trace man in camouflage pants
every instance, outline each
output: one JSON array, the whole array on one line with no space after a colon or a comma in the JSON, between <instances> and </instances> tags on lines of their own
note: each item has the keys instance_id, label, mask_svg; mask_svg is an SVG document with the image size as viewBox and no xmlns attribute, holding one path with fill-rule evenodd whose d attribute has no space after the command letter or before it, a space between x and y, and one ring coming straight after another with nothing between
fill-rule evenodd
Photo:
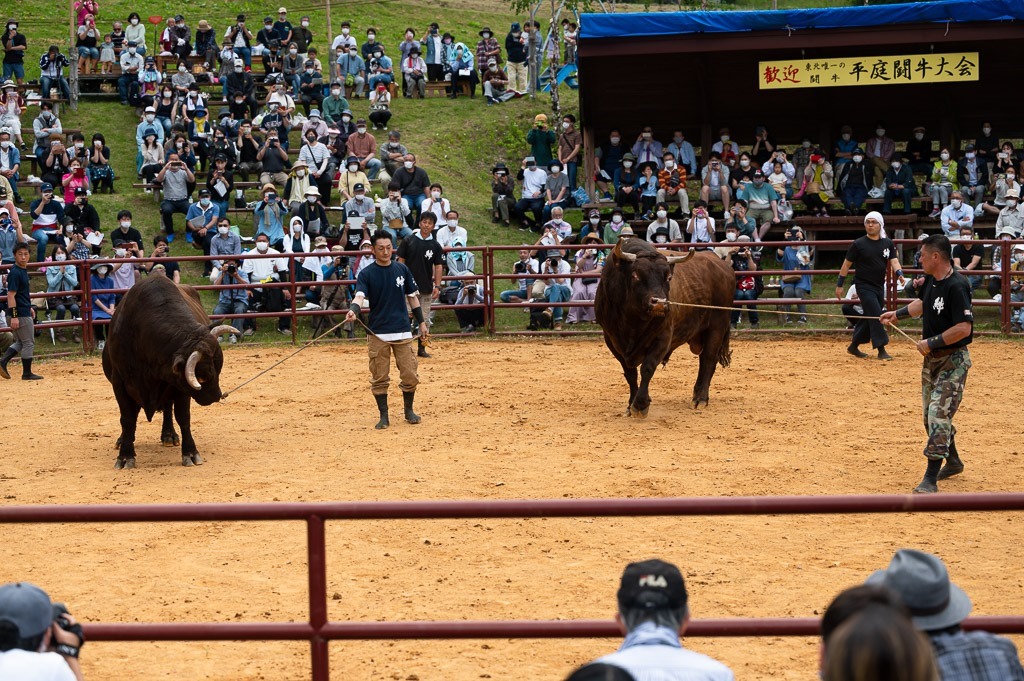
<instances>
[{"instance_id":1,"label":"man in camouflage pants","mask_svg":"<svg viewBox=\"0 0 1024 681\"><path fill-rule=\"evenodd\" d=\"M952 266L950 239L940 233L928 237L922 242L921 263L926 275L917 299L897 311L884 313L880 321L890 325L896 320L923 315L923 340L917 342L917 348L924 357L922 373L922 390L924 425L929 438L923 453L927 459L927 468L923 479L913 493L937 493L937 482L962 472L964 468L955 444L955 430L952 419L960 404L971 360L967 347L973 336L973 320L970 285Z\"/></svg>"}]
</instances>

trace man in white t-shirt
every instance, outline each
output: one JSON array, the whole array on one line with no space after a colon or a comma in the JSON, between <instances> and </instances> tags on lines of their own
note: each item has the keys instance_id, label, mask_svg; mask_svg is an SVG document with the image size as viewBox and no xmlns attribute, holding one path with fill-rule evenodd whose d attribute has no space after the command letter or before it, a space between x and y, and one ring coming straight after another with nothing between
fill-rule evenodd
<instances>
[{"instance_id":1,"label":"man in white t-shirt","mask_svg":"<svg viewBox=\"0 0 1024 681\"><path fill-rule=\"evenodd\" d=\"M600 658L596 662L617 666L629 672L636 679L660 679L666 681L687 681L697 679L704 681L734 681L733 672L723 664L709 657L683 648L680 637L689 623L688 595L682 575L677 566L655 559L627 565L617 594L618 608L616 619L626 636L618 651Z\"/></svg>"},{"instance_id":2,"label":"man in white t-shirt","mask_svg":"<svg viewBox=\"0 0 1024 681\"><path fill-rule=\"evenodd\" d=\"M26 582L7 584L0 588L0 679L23 681L83 681L78 658L83 641L80 625L60 606L55 619L55 609L48 596L41 588Z\"/></svg>"}]
</instances>

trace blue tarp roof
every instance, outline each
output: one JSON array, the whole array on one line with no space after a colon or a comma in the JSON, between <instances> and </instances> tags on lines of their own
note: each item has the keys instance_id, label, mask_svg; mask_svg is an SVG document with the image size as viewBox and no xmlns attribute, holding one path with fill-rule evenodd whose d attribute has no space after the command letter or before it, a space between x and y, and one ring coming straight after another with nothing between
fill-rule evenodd
<instances>
[{"instance_id":1,"label":"blue tarp roof","mask_svg":"<svg viewBox=\"0 0 1024 681\"><path fill-rule=\"evenodd\" d=\"M765 11L668 12L622 13L587 13L582 16L580 39L616 38L676 35L691 33L723 33L780 30L824 29L935 22L968 22L1024 20L1024 2L1020 0L945 0L943 1L871 6Z\"/></svg>"}]
</instances>

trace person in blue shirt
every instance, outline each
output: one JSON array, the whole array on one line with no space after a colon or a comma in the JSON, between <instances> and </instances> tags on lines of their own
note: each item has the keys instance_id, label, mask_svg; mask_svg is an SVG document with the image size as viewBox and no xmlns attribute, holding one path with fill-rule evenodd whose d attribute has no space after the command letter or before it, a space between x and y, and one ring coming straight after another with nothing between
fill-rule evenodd
<instances>
[{"instance_id":1,"label":"person in blue shirt","mask_svg":"<svg viewBox=\"0 0 1024 681\"><path fill-rule=\"evenodd\" d=\"M697 163L694 149L691 143L686 141L682 131L676 130L673 134L673 141L665 147L665 151L672 153L679 165L686 168L687 174L691 176L695 174L697 170Z\"/></svg>"},{"instance_id":2,"label":"person in blue shirt","mask_svg":"<svg viewBox=\"0 0 1024 681\"><path fill-rule=\"evenodd\" d=\"M848 125L843 125L840 131L840 140L836 142L833 152L834 164L836 172L835 174L838 178L840 168L843 164L848 163L852 160L853 153L859 146L858 142L852 137L852 128Z\"/></svg>"},{"instance_id":3,"label":"person in blue shirt","mask_svg":"<svg viewBox=\"0 0 1024 681\"><path fill-rule=\"evenodd\" d=\"M224 269L218 270L219 274L213 284L220 286L238 285L240 288L227 288L219 290L218 302L213 311L213 316L228 314L243 314L247 312L248 306L249 291L241 287L248 283L248 279L238 260L226 260ZM237 336L242 335L244 318L239 318L230 319L230 324L237 330L237 334L230 335L229 342L233 344L237 342Z\"/></svg>"},{"instance_id":4,"label":"person in blue shirt","mask_svg":"<svg viewBox=\"0 0 1024 681\"><path fill-rule=\"evenodd\" d=\"M9 361L20 352L22 361L22 380L41 380L41 376L34 374L32 370L34 343L34 319L30 300L29 279L27 269L30 251L27 244L22 242L14 247L15 264L9 271L7 279L7 296L8 314L11 318L9 324L15 336L15 340L0 359L0 378L11 379L7 368Z\"/></svg>"},{"instance_id":5,"label":"person in blue shirt","mask_svg":"<svg viewBox=\"0 0 1024 681\"><path fill-rule=\"evenodd\" d=\"M416 355L412 343L413 337L408 318L409 308L419 327L419 338L426 342L428 330L420 304L417 286L413 275L405 264L392 260L392 243L390 235L381 229L370 236L374 261L360 272L357 278L355 295L345 319L350 325L357 319L364 302L369 304L368 329L368 348L371 377L371 391L375 398L380 416L376 429L385 429L389 427L387 391L390 383L390 356L394 354L401 380L400 387L403 394L405 420L414 425L422 420L413 410L415 390L419 382Z\"/></svg>"},{"instance_id":6,"label":"person in blue shirt","mask_svg":"<svg viewBox=\"0 0 1024 681\"><path fill-rule=\"evenodd\" d=\"M388 86L393 80L393 67L392 60L384 54L383 46L377 44L370 60L370 71L369 86L370 90L376 89L377 85L381 83Z\"/></svg>"},{"instance_id":7,"label":"person in blue shirt","mask_svg":"<svg viewBox=\"0 0 1024 681\"><path fill-rule=\"evenodd\" d=\"M800 243L805 239L802 229L797 226L793 226L787 231L786 240L794 243L778 249L777 256L784 270L807 270L811 269L812 248ZM803 300L811 293L812 287L811 275L792 273L781 276L781 298L788 299L797 298ZM805 304L801 303L796 306L799 315L798 324L805 325L807 321ZM790 317L791 306L783 304L782 308L785 313L783 320L784 325L793 323Z\"/></svg>"},{"instance_id":8,"label":"person in blue shirt","mask_svg":"<svg viewBox=\"0 0 1024 681\"><path fill-rule=\"evenodd\" d=\"M287 205L278 197L275 186L270 183L263 185L263 200L257 202L254 211L256 219L256 234L267 234L270 246L280 251L283 247L284 234L283 225L283 218L289 211Z\"/></svg>"}]
</instances>

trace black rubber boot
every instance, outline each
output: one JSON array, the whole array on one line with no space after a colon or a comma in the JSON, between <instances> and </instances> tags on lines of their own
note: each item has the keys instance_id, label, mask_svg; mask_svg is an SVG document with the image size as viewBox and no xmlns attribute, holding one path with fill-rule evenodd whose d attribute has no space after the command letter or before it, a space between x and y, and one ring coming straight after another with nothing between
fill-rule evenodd
<instances>
[{"instance_id":1,"label":"black rubber boot","mask_svg":"<svg viewBox=\"0 0 1024 681\"><path fill-rule=\"evenodd\" d=\"M421 340L418 340L418 347L417 356L424 358L430 358L431 356L426 350L425 346Z\"/></svg>"},{"instance_id":2,"label":"black rubber boot","mask_svg":"<svg viewBox=\"0 0 1024 681\"><path fill-rule=\"evenodd\" d=\"M951 437L949 448L948 455L945 463L937 476L937 480L945 480L960 473L964 470L964 466L955 445L955 440Z\"/></svg>"},{"instance_id":3,"label":"black rubber boot","mask_svg":"<svg viewBox=\"0 0 1024 681\"><path fill-rule=\"evenodd\" d=\"M412 424L417 424L421 422L421 418L413 412L413 407L415 392L403 392L404 409L404 413L406 421Z\"/></svg>"},{"instance_id":4,"label":"black rubber boot","mask_svg":"<svg viewBox=\"0 0 1024 681\"><path fill-rule=\"evenodd\" d=\"M0 359L0 376L4 379L10 379L10 375L7 368L9 362L18 352L9 348L5 352L2 359Z\"/></svg>"},{"instance_id":5,"label":"black rubber boot","mask_svg":"<svg viewBox=\"0 0 1024 681\"><path fill-rule=\"evenodd\" d=\"M23 373L22 380L42 380L43 377L32 372L32 365L33 359L29 358L27 359L22 359Z\"/></svg>"},{"instance_id":6,"label":"black rubber boot","mask_svg":"<svg viewBox=\"0 0 1024 681\"><path fill-rule=\"evenodd\" d=\"M858 358L866 358L867 354L861 351L857 345L851 344L847 349L848 353Z\"/></svg>"},{"instance_id":7,"label":"black rubber boot","mask_svg":"<svg viewBox=\"0 0 1024 681\"><path fill-rule=\"evenodd\" d=\"M386 394L374 396L376 401L380 416L380 419L374 428L378 429L387 429L390 424L388 414L388 399Z\"/></svg>"},{"instance_id":8,"label":"black rubber boot","mask_svg":"<svg viewBox=\"0 0 1024 681\"><path fill-rule=\"evenodd\" d=\"M926 494L935 493L938 491L936 482L942 461L941 459L928 459L927 469L923 479L913 491L916 494Z\"/></svg>"}]
</instances>

